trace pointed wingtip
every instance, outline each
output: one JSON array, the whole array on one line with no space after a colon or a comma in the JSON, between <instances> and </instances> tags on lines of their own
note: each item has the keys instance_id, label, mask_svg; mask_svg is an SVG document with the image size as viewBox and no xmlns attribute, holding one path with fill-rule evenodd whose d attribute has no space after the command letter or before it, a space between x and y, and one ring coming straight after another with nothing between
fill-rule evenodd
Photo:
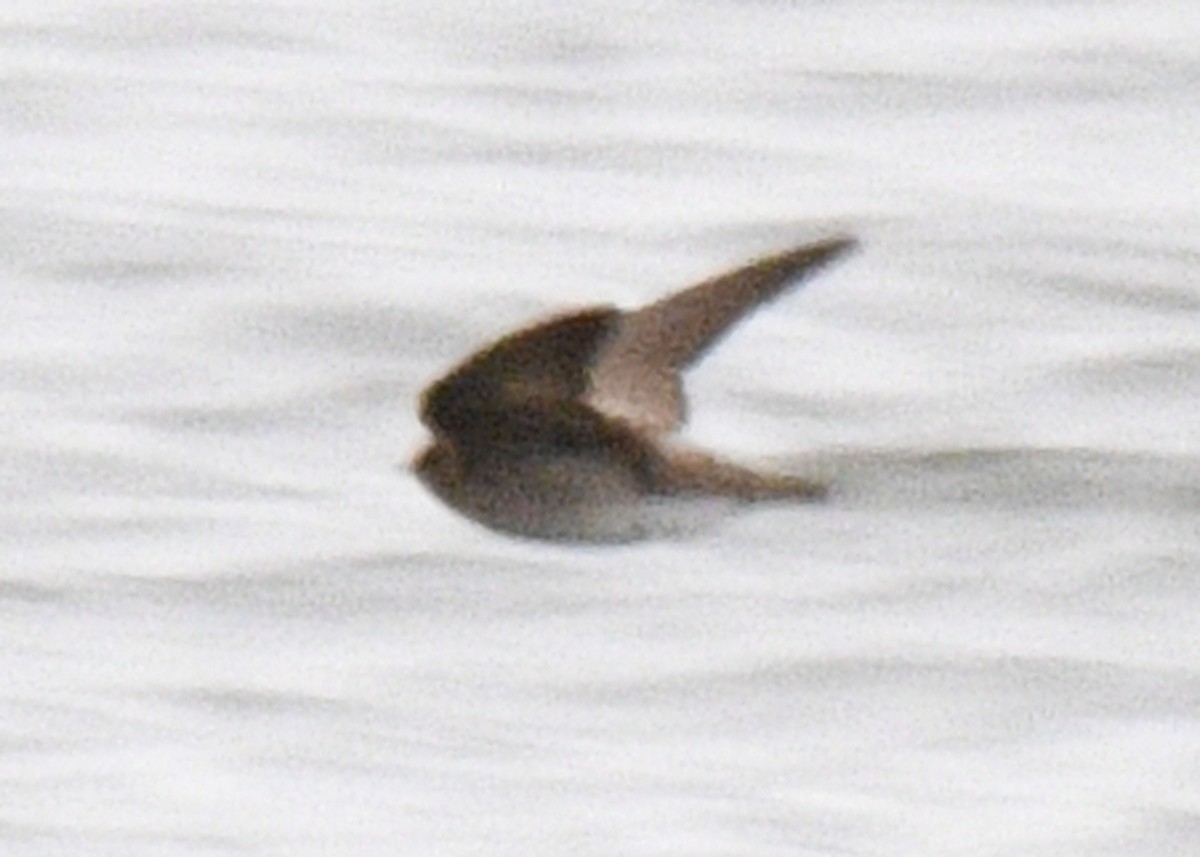
<instances>
[{"instance_id":1,"label":"pointed wingtip","mask_svg":"<svg viewBox=\"0 0 1200 857\"><path fill-rule=\"evenodd\" d=\"M746 267L721 276L709 282L713 284L739 282L748 289L756 302L769 300L783 290L809 278L835 261L859 248L859 239L849 234L837 234L831 237L811 242L779 252L761 257Z\"/></svg>"},{"instance_id":2,"label":"pointed wingtip","mask_svg":"<svg viewBox=\"0 0 1200 857\"><path fill-rule=\"evenodd\" d=\"M768 258L764 261L786 262L798 270L813 270L859 249L861 245L857 237L847 233L843 233L803 245Z\"/></svg>"},{"instance_id":3,"label":"pointed wingtip","mask_svg":"<svg viewBox=\"0 0 1200 857\"><path fill-rule=\"evenodd\" d=\"M828 248L828 252L838 255L844 253L857 251L861 246L860 239L856 236L849 233L836 234L817 243L818 245Z\"/></svg>"}]
</instances>

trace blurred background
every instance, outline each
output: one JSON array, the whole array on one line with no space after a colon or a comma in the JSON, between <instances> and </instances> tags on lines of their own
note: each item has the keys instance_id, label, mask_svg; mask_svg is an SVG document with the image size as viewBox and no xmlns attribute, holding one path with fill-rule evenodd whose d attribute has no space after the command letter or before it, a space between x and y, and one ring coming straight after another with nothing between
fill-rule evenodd
<instances>
[{"instance_id":1,"label":"blurred background","mask_svg":"<svg viewBox=\"0 0 1200 857\"><path fill-rule=\"evenodd\" d=\"M4 854L1189 855L1200 840L1200 454L1200 184L1200 19L1189 2L738 2L420 3L14 2L0 2L0 763L0 849ZM861 236L862 251L747 323L691 377L692 439L747 462L782 461L833 476L838 492L828 505L750 511L678 540L599 550L513 541L474 527L431 499L403 468L423 438L413 407L420 388L489 337L545 313L597 302L637 305L754 256L842 230Z\"/></svg>"}]
</instances>

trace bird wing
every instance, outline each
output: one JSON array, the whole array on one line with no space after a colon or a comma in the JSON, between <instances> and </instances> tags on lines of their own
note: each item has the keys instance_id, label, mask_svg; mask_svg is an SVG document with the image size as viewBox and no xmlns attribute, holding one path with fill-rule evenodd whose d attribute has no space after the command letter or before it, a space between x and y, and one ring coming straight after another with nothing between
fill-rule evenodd
<instances>
[{"instance_id":1,"label":"bird wing","mask_svg":"<svg viewBox=\"0 0 1200 857\"><path fill-rule=\"evenodd\" d=\"M514 407L580 401L588 391L590 382L588 367L605 342L614 334L620 313L612 307L597 307L558 317L515 332L474 354L426 389L421 400L421 420L432 430L454 436L476 432L484 415L494 416Z\"/></svg>"},{"instance_id":2,"label":"bird wing","mask_svg":"<svg viewBox=\"0 0 1200 857\"><path fill-rule=\"evenodd\" d=\"M763 258L756 262L705 281L635 311L622 314L612 337L603 341L592 370L586 402L603 413L654 433L675 431L686 420L686 404L680 374L708 351L736 321L858 245L855 239L842 235Z\"/></svg>"}]
</instances>

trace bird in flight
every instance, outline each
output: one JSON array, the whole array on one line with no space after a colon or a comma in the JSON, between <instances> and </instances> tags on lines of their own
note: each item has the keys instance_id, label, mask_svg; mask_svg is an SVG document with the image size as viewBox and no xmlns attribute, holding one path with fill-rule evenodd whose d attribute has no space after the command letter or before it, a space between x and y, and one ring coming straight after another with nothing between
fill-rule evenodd
<instances>
[{"instance_id":1,"label":"bird in flight","mask_svg":"<svg viewBox=\"0 0 1200 857\"><path fill-rule=\"evenodd\" d=\"M422 392L419 415L434 439L413 461L413 471L432 493L463 515L494 530L522 537L562 541L625 542L655 535L654 510L682 500L719 500L736 503L819 500L828 486L801 476L761 472L720 459L676 440L687 416L681 374L697 362L738 320L857 246L856 240L842 235L771 255L631 311L604 305L558 316L517 331L476 352Z\"/></svg>"}]
</instances>

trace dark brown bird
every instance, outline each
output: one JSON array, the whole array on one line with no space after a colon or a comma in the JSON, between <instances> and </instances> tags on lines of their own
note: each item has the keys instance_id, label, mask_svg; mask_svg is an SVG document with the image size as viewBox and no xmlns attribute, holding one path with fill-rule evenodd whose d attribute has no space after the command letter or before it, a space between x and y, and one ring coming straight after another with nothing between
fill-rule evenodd
<instances>
[{"instance_id":1,"label":"dark brown bird","mask_svg":"<svg viewBox=\"0 0 1200 857\"><path fill-rule=\"evenodd\" d=\"M557 317L513 333L477 353L428 388L421 398L421 420L434 434L433 442L414 459L414 472L435 495L462 514L493 529L524 537L579 541L629 541L655 533L655 511L681 499L722 499L737 502L820 499L827 486L798 476L756 472L678 443L673 436L687 418L681 376L739 319L857 245L851 237L837 237L773 255L630 312L602 306Z\"/></svg>"}]
</instances>

